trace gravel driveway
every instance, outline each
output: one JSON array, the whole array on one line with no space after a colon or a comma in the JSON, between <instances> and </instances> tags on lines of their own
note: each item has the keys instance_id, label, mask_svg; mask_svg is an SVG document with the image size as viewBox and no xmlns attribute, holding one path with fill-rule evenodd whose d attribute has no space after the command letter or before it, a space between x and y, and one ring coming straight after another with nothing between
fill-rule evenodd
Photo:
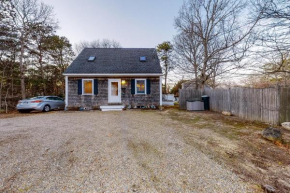
<instances>
[{"instance_id":1,"label":"gravel driveway","mask_svg":"<svg viewBox=\"0 0 290 193\"><path fill-rule=\"evenodd\" d=\"M194 147L189 145L179 136L175 130L178 125L163 113L158 111L138 111L108 112L54 112L46 114L41 113L33 116L0 119L0 192L251 192L247 184L243 182L234 174Z\"/></svg>"}]
</instances>

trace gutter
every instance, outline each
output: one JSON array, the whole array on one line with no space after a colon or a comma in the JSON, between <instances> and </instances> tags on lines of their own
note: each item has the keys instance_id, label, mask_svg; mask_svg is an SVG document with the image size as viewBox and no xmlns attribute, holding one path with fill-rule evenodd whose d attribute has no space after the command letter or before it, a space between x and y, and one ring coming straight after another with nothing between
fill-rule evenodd
<instances>
[{"instance_id":1,"label":"gutter","mask_svg":"<svg viewBox=\"0 0 290 193\"><path fill-rule=\"evenodd\" d=\"M130 73L114 74L99 74L95 73L89 74L83 74L79 73L81 74L73 73L63 73L64 76L73 77L159 77L164 75L161 73L139 73L141 74L135 73Z\"/></svg>"}]
</instances>

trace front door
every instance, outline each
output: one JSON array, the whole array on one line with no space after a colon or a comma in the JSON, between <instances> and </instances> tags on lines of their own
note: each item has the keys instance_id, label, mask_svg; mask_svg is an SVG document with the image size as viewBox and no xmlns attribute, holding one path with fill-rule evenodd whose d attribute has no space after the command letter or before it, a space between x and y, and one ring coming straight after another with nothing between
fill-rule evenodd
<instances>
[{"instance_id":1,"label":"front door","mask_svg":"<svg viewBox=\"0 0 290 193\"><path fill-rule=\"evenodd\" d=\"M108 102L111 103L121 103L121 79L109 79L108 82Z\"/></svg>"}]
</instances>

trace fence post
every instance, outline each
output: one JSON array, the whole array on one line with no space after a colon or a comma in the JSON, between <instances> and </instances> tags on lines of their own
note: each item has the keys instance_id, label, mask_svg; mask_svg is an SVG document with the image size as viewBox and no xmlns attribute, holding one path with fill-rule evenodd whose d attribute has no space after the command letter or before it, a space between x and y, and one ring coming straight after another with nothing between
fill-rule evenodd
<instances>
[{"instance_id":1,"label":"fence post","mask_svg":"<svg viewBox=\"0 0 290 193\"><path fill-rule=\"evenodd\" d=\"M231 88L228 88L228 93L229 107L229 112L232 113L231 108Z\"/></svg>"},{"instance_id":2,"label":"fence post","mask_svg":"<svg viewBox=\"0 0 290 193\"><path fill-rule=\"evenodd\" d=\"M278 114L277 121L276 121L277 123L276 124L280 125L282 120L280 118L282 114L281 103L282 102L281 97L281 87L278 85L276 89L277 93L278 97L277 95L277 101L278 99L277 103L278 107L277 106Z\"/></svg>"}]
</instances>

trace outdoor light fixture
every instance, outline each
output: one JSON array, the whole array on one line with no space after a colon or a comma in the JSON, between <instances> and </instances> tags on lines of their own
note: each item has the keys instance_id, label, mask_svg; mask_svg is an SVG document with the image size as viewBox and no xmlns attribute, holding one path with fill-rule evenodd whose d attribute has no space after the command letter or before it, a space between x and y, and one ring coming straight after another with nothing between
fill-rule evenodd
<instances>
[{"instance_id":1,"label":"outdoor light fixture","mask_svg":"<svg viewBox=\"0 0 290 193\"><path fill-rule=\"evenodd\" d=\"M123 79L121 83L123 84L121 85L123 85L127 84L126 83L125 79L124 81Z\"/></svg>"}]
</instances>

